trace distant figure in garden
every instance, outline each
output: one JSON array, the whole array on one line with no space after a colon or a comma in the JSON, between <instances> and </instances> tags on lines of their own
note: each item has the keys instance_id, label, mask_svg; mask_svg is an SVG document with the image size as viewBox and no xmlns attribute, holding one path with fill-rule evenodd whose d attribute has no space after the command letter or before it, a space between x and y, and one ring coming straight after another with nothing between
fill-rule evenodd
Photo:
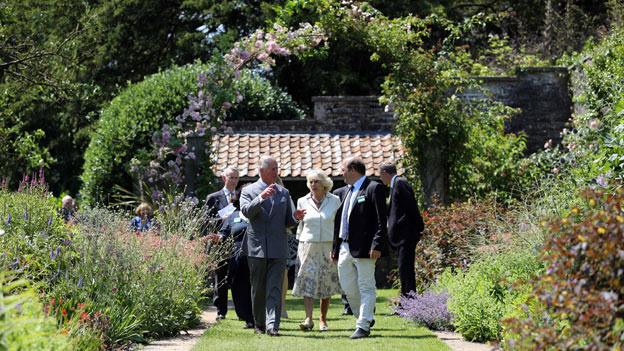
<instances>
[{"instance_id":1,"label":"distant figure in garden","mask_svg":"<svg viewBox=\"0 0 624 351\"><path fill-rule=\"evenodd\" d=\"M397 169L395 163L383 163L379 168L380 179L389 189L387 230L390 246L397 251L398 257L398 265L402 296L408 296L408 292L416 290L415 281L415 248L424 229L424 223L420 213L413 189L406 179L397 175Z\"/></svg>"},{"instance_id":2,"label":"distant figure in garden","mask_svg":"<svg viewBox=\"0 0 624 351\"><path fill-rule=\"evenodd\" d=\"M229 260L228 281L230 285L236 314L240 320L245 321L245 328L254 328L254 322L252 310L250 278L249 268L247 258L246 235L249 221L240 211L239 193L235 193L233 197L233 204L236 210L227 217L216 238L219 242L228 238L233 238L234 242L232 255Z\"/></svg>"},{"instance_id":3,"label":"distant figure in garden","mask_svg":"<svg viewBox=\"0 0 624 351\"><path fill-rule=\"evenodd\" d=\"M131 220L131 227L133 231L140 232L144 232L150 230L153 226L153 218L152 220L153 211L150 205L144 202L136 208L135 212L136 216Z\"/></svg>"},{"instance_id":4,"label":"distant figure in garden","mask_svg":"<svg viewBox=\"0 0 624 351\"><path fill-rule=\"evenodd\" d=\"M234 204L234 199L236 196L236 190L239 180L239 172L236 168L228 167L222 171L222 178L224 185L222 189L216 192L209 194L206 199L206 205L209 210L209 230L218 230L231 211L221 211L227 207ZM217 309L217 319L222 319L226 317L227 311L228 286L227 281L228 269L228 260L224 258L219 264L219 268L217 268L213 275L214 285L214 305ZM232 211L235 208L229 207Z\"/></svg>"},{"instance_id":5,"label":"distant figure in garden","mask_svg":"<svg viewBox=\"0 0 624 351\"><path fill-rule=\"evenodd\" d=\"M241 195L241 212L250 222L247 232L247 245L248 261L251 279L251 290L255 329L256 333L266 333L271 336L279 336L282 287L288 249L286 227L296 225L296 219L303 219L303 212L297 211L293 214L290 195L287 189L275 183L278 173L278 164L274 158L267 156L262 156L259 161L259 167L260 179L243 189Z\"/></svg>"},{"instance_id":6,"label":"distant figure in garden","mask_svg":"<svg viewBox=\"0 0 624 351\"><path fill-rule=\"evenodd\" d=\"M61 215L65 223L73 223L75 220L75 212L76 210L75 201L70 195L66 195L62 198L61 207Z\"/></svg>"},{"instance_id":7,"label":"distant figure in garden","mask_svg":"<svg viewBox=\"0 0 624 351\"><path fill-rule=\"evenodd\" d=\"M330 192L333 186L332 180L323 172L319 170L311 170L306 173L307 183L310 193L298 200L296 208L304 212L304 216L297 227L297 237L299 241L298 251L299 265L293 288L293 296L303 296L306 317L299 327L305 331L310 331L314 327L313 316L313 309L314 299L320 299L319 331L328 331L327 318L327 313L332 295L341 293L336 265L332 262L331 253L334 234L335 216L341 204L339 198Z\"/></svg>"},{"instance_id":8,"label":"distant figure in garden","mask_svg":"<svg viewBox=\"0 0 624 351\"><path fill-rule=\"evenodd\" d=\"M358 158L347 158L342 165L342 171L344 180L347 185L336 190L335 194L340 198L342 204L338 210L335 225L332 258L338 265L338 271L340 283L349 303L354 315L357 319L355 332L351 335L352 339L368 337L375 322L374 313L376 297L375 264L378 259L387 253L386 243L387 237L386 219L387 211L384 186L367 178L364 162Z\"/></svg>"}]
</instances>

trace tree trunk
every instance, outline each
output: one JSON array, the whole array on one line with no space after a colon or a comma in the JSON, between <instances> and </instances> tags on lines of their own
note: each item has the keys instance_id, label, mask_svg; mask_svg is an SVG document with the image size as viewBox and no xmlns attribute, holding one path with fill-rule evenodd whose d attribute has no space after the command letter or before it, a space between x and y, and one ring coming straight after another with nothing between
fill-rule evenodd
<instances>
[{"instance_id":1,"label":"tree trunk","mask_svg":"<svg viewBox=\"0 0 624 351\"><path fill-rule=\"evenodd\" d=\"M425 204L425 208L428 208L435 203L448 204L449 177L448 172L448 160L446 155L441 146L432 143L424 150L421 161L420 170L420 176L424 194Z\"/></svg>"}]
</instances>

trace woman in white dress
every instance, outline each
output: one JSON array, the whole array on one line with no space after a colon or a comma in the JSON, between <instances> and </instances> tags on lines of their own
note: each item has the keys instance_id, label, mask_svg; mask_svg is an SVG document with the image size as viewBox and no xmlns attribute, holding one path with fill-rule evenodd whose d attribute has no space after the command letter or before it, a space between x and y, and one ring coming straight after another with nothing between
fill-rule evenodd
<instances>
[{"instance_id":1,"label":"woman in white dress","mask_svg":"<svg viewBox=\"0 0 624 351\"><path fill-rule=\"evenodd\" d=\"M324 331L328 330L326 318L331 296L341 293L336 265L332 262L331 254L334 231L334 221L337 211L340 206L340 198L330 193L333 183L327 175L319 170L312 170L307 172L307 185L311 192L297 201L297 209L304 210L305 215L299 223L297 231L297 237L299 241L298 250L299 265L293 288L293 295L303 297L306 316L305 320L300 324L300 328L305 331L309 331L314 327L313 316L313 309L314 299L320 299L320 309L319 330Z\"/></svg>"}]
</instances>

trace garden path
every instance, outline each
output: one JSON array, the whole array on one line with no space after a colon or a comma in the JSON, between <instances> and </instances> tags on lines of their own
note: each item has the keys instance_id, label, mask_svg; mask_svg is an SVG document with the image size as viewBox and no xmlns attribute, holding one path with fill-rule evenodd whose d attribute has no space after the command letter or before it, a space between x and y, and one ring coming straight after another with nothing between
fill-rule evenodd
<instances>
[{"instance_id":1,"label":"garden path","mask_svg":"<svg viewBox=\"0 0 624 351\"><path fill-rule=\"evenodd\" d=\"M454 351L491 351L496 349L493 346L485 344L478 343L465 341L461 335L457 333L451 332L437 331L433 331L439 339L443 341Z\"/></svg>"},{"instance_id":2,"label":"garden path","mask_svg":"<svg viewBox=\"0 0 624 351\"><path fill-rule=\"evenodd\" d=\"M215 306L210 306L201 313L199 326L194 329L188 330L188 334L185 333L178 336L164 339L160 339L153 342L141 349L143 351L190 351L202 335L212 324L216 323L217 312Z\"/></svg>"}]
</instances>

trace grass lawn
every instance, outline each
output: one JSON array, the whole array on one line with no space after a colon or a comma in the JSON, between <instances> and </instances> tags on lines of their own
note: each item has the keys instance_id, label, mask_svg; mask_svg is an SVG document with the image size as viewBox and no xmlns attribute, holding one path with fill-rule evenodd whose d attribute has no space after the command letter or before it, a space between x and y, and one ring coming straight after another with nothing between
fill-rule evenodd
<instances>
[{"instance_id":1,"label":"grass lawn","mask_svg":"<svg viewBox=\"0 0 624 351\"><path fill-rule=\"evenodd\" d=\"M211 327L200 339L192 350L197 351L217 350L221 351L236 350L277 350L286 351L329 350L351 351L382 350L393 351L397 350L446 351L451 350L426 328L418 327L400 317L390 315L391 310L388 304L389 298L397 296L397 290L378 290L375 320L377 324L372 328L371 337L355 340L348 339L355 329L355 318L351 316L342 316L342 306L339 295L333 298L328 315L328 325L330 330L326 332L318 332L318 302L314 309L315 325L314 331L304 332L300 330L298 325L304 318L303 299L288 294L286 304L290 319L282 319L280 329L281 337L270 337L266 335L255 335L253 329L243 329L244 322L238 321L233 310L229 311L226 319Z\"/></svg>"}]
</instances>

